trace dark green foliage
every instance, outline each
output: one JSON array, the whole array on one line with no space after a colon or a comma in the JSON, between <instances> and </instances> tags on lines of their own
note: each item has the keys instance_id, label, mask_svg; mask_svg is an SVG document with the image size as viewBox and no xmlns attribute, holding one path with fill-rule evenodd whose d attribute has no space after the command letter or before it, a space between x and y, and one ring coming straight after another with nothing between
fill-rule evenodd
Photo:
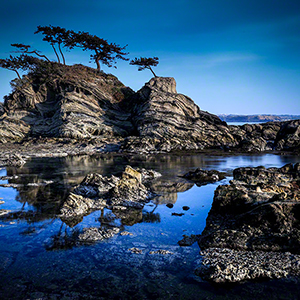
<instances>
[{"instance_id":1,"label":"dark green foliage","mask_svg":"<svg viewBox=\"0 0 300 300\"><path fill-rule=\"evenodd\" d=\"M145 69L149 69L155 77L157 77L153 70L152 70L151 66L157 66L159 62L158 63L159 58L157 57L149 58L143 57L139 57L141 58L136 58L133 60L131 60L130 65L137 65L138 67L138 71L141 71Z\"/></svg>"},{"instance_id":2,"label":"dark green foliage","mask_svg":"<svg viewBox=\"0 0 300 300\"><path fill-rule=\"evenodd\" d=\"M33 71L41 65L42 64L46 62L37 58L23 54L21 56L15 57L14 57L10 55L10 57L6 59L0 59L0 67L16 72L17 75L20 80L21 78L18 71L18 70L29 71Z\"/></svg>"},{"instance_id":3,"label":"dark green foliage","mask_svg":"<svg viewBox=\"0 0 300 300\"><path fill-rule=\"evenodd\" d=\"M58 26L54 26L50 25L48 26L38 26L36 31L35 34L40 33L44 35L43 41L46 41L50 43L56 55L58 61L60 64L60 59L55 47L56 43L58 46L58 48L63 60L64 65L65 64L65 60L61 47L62 45L66 47L69 47L66 45L70 43L70 36L72 35L72 31L67 30Z\"/></svg>"},{"instance_id":4,"label":"dark green foliage","mask_svg":"<svg viewBox=\"0 0 300 300\"><path fill-rule=\"evenodd\" d=\"M18 44L11 44L11 46L16 47L18 50L14 52L19 53L36 54L38 56L44 58L49 62L51 61L44 55L41 55L39 52L41 51L34 50L30 50L31 46L30 45L26 45L17 43Z\"/></svg>"},{"instance_id":5,"label":"dark green foliage","mask_svg":"<svg viewBox=\"0 0 300 300\"><path fill-rule=\"evenodd\" d=\"M124 56L129 54L124 51L127 46L122 47L114 43L108 43L108 41L104 39L86 32L77 32L79 33L72 32L69 41L66 45L71 48L71 49L75 47L79 47L83 49L83 51L89 50L95 52L90 56L91 60L95 62L97 66L97 70L100 71L100 60L105 66L112 67L116 63L116 59L129 60Z\"/></svg>"}]
</instances>

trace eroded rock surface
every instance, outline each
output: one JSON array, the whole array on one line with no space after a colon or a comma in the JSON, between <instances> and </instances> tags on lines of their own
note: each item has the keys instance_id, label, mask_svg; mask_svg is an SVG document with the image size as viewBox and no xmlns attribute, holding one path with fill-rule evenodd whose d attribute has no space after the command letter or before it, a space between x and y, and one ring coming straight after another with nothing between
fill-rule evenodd
<instances>
[{"instance_id":1,"label":"eroded rock surface","mask_svg":"<svg viewBox=\"0 0 300 300\"><path fill-rule=\"evenodd\" d=\"M292 254L288 252L283 253L273 252L251 251L240 251L223 248L209 248L200 252L203 257L202 265L195 270L196 275L200 276L206 280L218 283L234 282L238 282L246 280L271 279L286 277L289 275L300 275L300 255Z\"/></svg>"},{"instance_id":2,"label":"eroded rock surface","mask_svg":"<svg viewBox=\"0 0 300 300\"><path fill-rule=\"evenodd\" d=\"M223 185L218 187L215 192L212 208L208 216L206 226L198 242L201 249L205 251L203 255L209 258L200 272L205 277L217 282L222 281L236 281L261 277L276 278L292 274L299 274L300 255L300 163L294 165L289 164L279 168L268 168L260 167L252 168L248 167L235 169L233 173L234 178L229 185ZM282 258L281 263L277 262L278 258ZM261 251L268 252L263 255ZM212 248L216 248L224 250L216 250Z\"/></svg>"},{"instance_id":3,"label":"eroded rock surface","mask_svg":"<svg viewBox=\"0 0 300 300\"><path fill-rule=\"evenodd\" d=\"M64 155L80 154L83 150L88 153L125 151L137 153L147 153L166 152L182 150L193 150L214 149L244 151L288 150L299 151L300 145L299 140L300 124L299 120L237 126L229 126L217 116L202 110L187 96L177 93L175 79L171 77L159 77L153 78L136 93L123 85L114 75L102 73L81 65L65 66L52 62L47 70L41 69L27 75L20 80L14 80L15 87L12 93L4 98L4 104L0 106L0 144L20 142L22 147L36 143L47 144L51 143L56 152L58 148L63 148Z\"/></svg>"},{"instance_id":4,"label":"eroded rock surface","mask_svg":"<svg viewBox=\"0 0 300 300\"><path fill-rule=\"evenodd\" d=\"M88 213L92 210L101 209L105 207L110 209L119 210L125 210L128 208L141 209L150 198L152 193L142 182L142 173L129 166L128 165L120 177L114 176L108 177L95 173L87 175L79 186L78 185L68 197L62 206L60 212L61 218L71 218Z\"/></svg>"}]
</instances>

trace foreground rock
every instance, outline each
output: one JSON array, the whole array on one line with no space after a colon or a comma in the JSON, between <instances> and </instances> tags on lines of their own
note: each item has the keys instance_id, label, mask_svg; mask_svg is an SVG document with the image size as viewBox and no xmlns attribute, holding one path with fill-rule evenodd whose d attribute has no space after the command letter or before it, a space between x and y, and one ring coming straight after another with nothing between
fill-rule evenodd
<instances>
[{"instance_id":1,"label":"foreground rock","mask_svg":"<svg viewBox=\"0 0 300 300\"><path fill-rule=\"evenodd\" d=\"M294 165L290 164L280 168L271 168L267 169L263 167L251 168L239 168L234 170L233 174L234 178L229 185L224 185L220 186L216 189L211 211L208 216L206 226L199 241L199 245L201 249L215 248L228 248L242 251L235 258L241 257L241 265L243 265L242 256L251 256L255 257L255 252L251 253L246 253L243 251L266 251L270 252L264 261L268 265L268 257L273 256L272 252L289 252L300 255L300 163ZM219 265L208 270L213 272L212 278L220 276L214 273L223 271L223 275L229 272L227 267L222 267L222 255L217 263L214 257L214 264ZM297 262L296 265L300 264L299 256L295 256ZM289 269L287 266L285 269L293 273L295 268ZM250 265L249 270L254 269ZM252 275L256 278L260 275ZM235 272L240 272L237 268ZM276 255L273 260L276 261Z\"/></svg>"},{"instance_id":2,"label":"foreground rock","mask_svg":"<svg viewBox=\"0 0 300 300\"><path fill-rule=\"evenodd\" d=\"M111 237L119 232L120 228L115 226L114 220L120 220L122 225L132 225L143 220L143 215L142 210L144 206L150 199L154 195L149 187L144 186L144 182L147 183L160 175L158 172L143 169L138 171L128 165L120 177L113 176L107 177L96 173L88 174L80 184L69 195L63 204L60 210L60 218L67 224L72 227L82 221L83 216L89 214L93 211L98 210L103 211L99 220L101 224L101 228L85 228L83 233L79 234L79 241L88 243L105 239ZM110 213L103 214L104 208L112 210Z\"/></svg>"},{"instance_id":3,"label":"foreground rock","mask_svg":"<svg viewBox=\"0 0 300 300\"><path fill-rule=\"evenodd\" d=\"M288 252L283 253L273 252L251 251L240 251L223 248L209 248L200 252L203 257L202 265L194 271L199 276L206 280L218 283L234 282L238 282L246 280L269 279L274 279L288 276L289 275L300 275L300 255L296 255Z\"/></svg>"}]
</instances>

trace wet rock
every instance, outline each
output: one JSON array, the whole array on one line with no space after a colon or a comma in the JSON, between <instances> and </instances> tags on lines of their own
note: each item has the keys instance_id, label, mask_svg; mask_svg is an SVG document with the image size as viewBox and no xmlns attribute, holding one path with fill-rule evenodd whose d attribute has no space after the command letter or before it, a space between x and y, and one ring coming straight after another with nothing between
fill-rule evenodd
<instances>
[{"instance_id":1,"label":"wet rock","mask_svg":"<svg viewBox=\"0 0 300 300\"><path fill-rule=\"evenodd\" d=\"M299 274L300 234L300 182L299 163L294 165L289 164L279 168L268 168L260 167L252 168L248 167L235 169L233 173L234 178L229 185L220 186L216 189L211 211L208 216L206 226L198 241L200 248L207 251L202 254L209 259L203 263L206 267L200 270L201 275L216 282L237 281L264 277L271 278L277 278L291 274ZM274 251L283 253L274 253ZM210 248L218 248L217 250Z\"/></svg>"},{"instance_id":2,"label":"wet rock","mask_svg":"<svg viewBox=\"0 0 300 300\"><path fill-rule=\"evenodd\" d=\"M174 205L172 203L168 203L165 205L169 208L173 208Z\"/></svg>"},{"instance_id":3,"label":"wet rock","mask_svg":"<svg viewBox=\"0 0 300 300\"><path fill-rule=\"evenodd\" d=\"M76 218L81 215L87 214L91 211L99 209L108 208L112 210L115 215L119 217L124 225L132 225L141 220L143 216L141 210L152 195L150 189L145 186L142 181L142 173L127 165L120 177L113 176L107 177L96 173L87 175L84 179L81 184L76 187L72 193L67 197L60 210L60 217L64 220L67 218Z\"/></svg>"},{"instance_id":4,"label":"wet rock","mask_svg":"<svg viewBox=\"0 0 300 300\"><path fill-rule=\"evenodd\" d=\"M214 170L203 170L198 168L194 171L190 171L182 176L184 178L194 181L197 185L198 186L205 185L209 183L213 183L221 180L225 178L225 173Z\"/></svg>"},{"instance_id":5,"label":"wet rock","mask_svg":"<svg viewBox=\"0 0 300 300\"><path fill-rule=\"evenodd\" d=\"M188 206L183 206L182 209L185 211L187 211L191 208Z\"/></svg>"},{"instance_id":6,"label":"wet rock","mask_svg":"<svg viewBox=\"0 0 300 300\"><path fill-rule=\"evenodd\" d=\"M300 249L300 188L299 163L295 165L287 165L282 168L271 168L267 169L263 167L251 168L241 168L235 169L233 173L234 178L229 185L220 186L216 189L211 210L207 219L207 224L203 232L200 242L201 249L212 247L223 247L235 249L273 251L289 251L295 253L299 253Z\"/></svg>"},{"instance_id":7,"label":"wet rock","mask_svg":"<svg viewBox=\"0 0 300 300\"><path fill-rule=\"evenodd\" d=\"M60 211L60 216L63 218L70 218L85 214L91 210L94 209L100 209L105 207L106 203L107 202L103 199L96 199L98 200L88 198L74 193L70 193L70 194L64 203Z\"/></svg>"},{"instance_id":8,"label":"wet rock","mask_svg":"<svg viewBox=\"0 0 300 300\"><path fill-rule=\"evenodd\" d=\"M138 248L134 247L127 250L130 251L135 254L142 254L143 252L144 251Z\"/></svg>"},{"instance_id":9,"label":"wet rock","mask_svg":"<svg viewBox=\"0 0 300 300\"><path fill-rule=\"evenodd\" d=\"M241 251L224 248L209 248L199 253L203 256L201 265L196 269L195 274L203 278L203 279L217 283L238 282L246 280L271 279L286 277L289 275L300 275L300 255L292 254L288 252L281 253L275 252L249 251Z\"/></svg>"},{"instance_id":10,"label":"wet rock","mask_svg":"<svg viewBox=\"0 0 300 300\"><path fill-rule=\"evenodd\" d=\"M101 241L105 239L108 239L119 233L120 229L118 227L106 228L102 228L92 227L90 228L85 228L83 229L83 233L79 234L79 236L78 238L80 242L88 243L92 243L97 241Z\"/></svg>"},{"instance_id":11,"label":"wet rock","mask_svg":"<svg viewBox=\"0 0 300 300\"><path fill-rule=\"evenodd\" d=\"M162 249L158 249L160 250L150 251L149 254L151 255L158 254L165 255L169 254L173 255L174 253L170 251Z\"/></svg>"},{"instance_id":12,"label":"wet rock","mask_svg":"<svg viewBox=\"0 0 300 300\"><path fill-rule=\"evenodd\" d=\"M193 245L197 240L198 242L199 236L200 235L195 235L193 234L189 236L187 235L183 235L183 239L177 242L181 246L189 246Z\"/></svg>"}]
</instances>

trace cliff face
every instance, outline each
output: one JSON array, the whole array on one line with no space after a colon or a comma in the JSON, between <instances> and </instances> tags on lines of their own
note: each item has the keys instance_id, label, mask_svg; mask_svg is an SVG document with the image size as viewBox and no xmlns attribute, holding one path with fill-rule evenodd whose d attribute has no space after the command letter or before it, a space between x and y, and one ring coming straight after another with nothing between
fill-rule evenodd
<instances>
[{"instance_id":1,"label":"cliff face","mask_svg":"<svg viewBox=\"0 0 300 300\"><path fill-rule=\"evenodd\" d=\"M206 149L210 148L225 149L236 149L246 151L256 151L294 149L299 149L300 121L293 121L237 126L228 126L216 116L201 110L189 97L177 93L175 79L170 77L161 77L153 78L136 93L129 88L124 86L115 76L103 73L99 73L90 68L79 65L72 66L65 66L54 64L52 72L48 73L43 72L31 74L24 78L10 95L6 96L4 104L0 106L0 142L4 143L9 142L21 141L25 139L44 137L68 139L75 143L84 140L102 141L108 138L116 141L117 149L136 152L146 152Z\"/></svg>"},{"instance_id":2,"label":"cliff face","mask_svg":"<svg viewBox=\"0 0 300 300\"><path fill-rule=\"evenodd\" d=\"M130 99L132 106L132 121L140 137L156 139L161 141L167 139L177 148L196 149L200 149L214 147L222 147L225 145L233 146L237 143L231 134L226 123L221 121L217 116L203 111L194 103L192 99L184 95L177 93L175 79L168 77L158 77L152 79Z\"/></svg>"},{"instance_id":3,"label":"cliff face","mask_svg":"<svg viewBox=\"0 0 300 300\"><path fill-rule=\"evenodd\" d=\"M48 78L27 77L21 88L17 88L13 93L6 97L3 107L5 111L1 116L0 125L0 135L3 142L21 140L26 137L55 137L79 139L90 138L94 136L103 136L107 137L116 136L125 136L129 135L133 129L130 119L130 113L126 112L120 108L119 102L134 93L132 90L124 86L114 75L98 74L91 69L79 65L71 67L64 66L61 74L56 74Z\"/></svg>"}]
</instances>

